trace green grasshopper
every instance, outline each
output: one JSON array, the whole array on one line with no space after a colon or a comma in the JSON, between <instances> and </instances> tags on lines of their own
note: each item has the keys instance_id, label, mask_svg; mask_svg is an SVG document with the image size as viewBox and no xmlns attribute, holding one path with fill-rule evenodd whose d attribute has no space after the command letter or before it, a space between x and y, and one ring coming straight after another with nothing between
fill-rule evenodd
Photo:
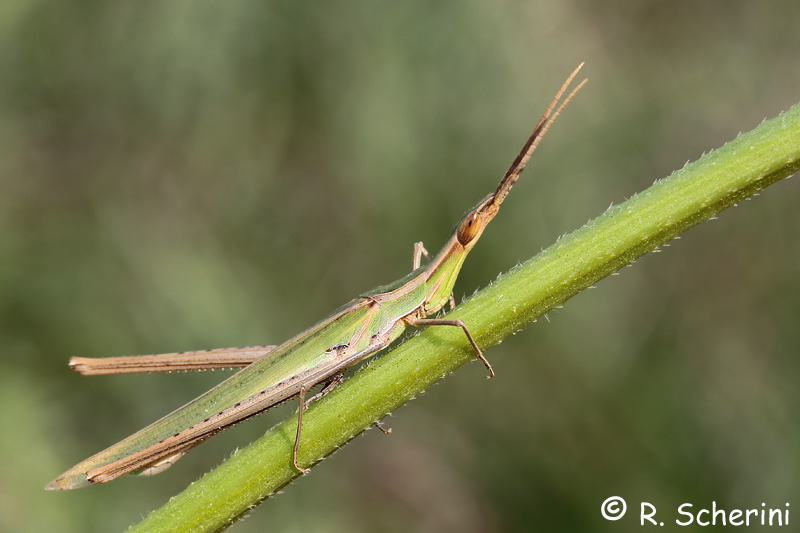
<instances>
[{"instance_id":1,"label":"green grasshopper","mask_svg":"<svg viewBox=\"0 0 800 533\"><path fill-rule=\"evenodd\" d=\"M107 358L71 358L70 367L86 375L245 367L240 371L199 397L138 432L69 469L45 487L49 490L65 490L108 482L127 474L153 475L166 469L205 439L294 396L299 396L298 424L292 459L293 466L303 473L310 471L297 463L303 413L310 402L324 395L343 380L342 371L385 348L401 335L407 326L448 326L462 328L477 357L486 367L491 378L494 372L462 320L427 317L443 308L449 302L453 308L452 289L465 258L495 215L539 143L554 121L587 80L583 80L555 110L562 96L580 69L582 63L566 80L550 104L521 151L501 180L495 192L487 196L465 215L439 253L422 266L422 256L429 257L421 243L415 243L412 272L397 281L362 294L305 331L280 345L143 356ZM321 382L327 384L320 393L306 401L307 391Z\"/></svg>"}]
</instances>

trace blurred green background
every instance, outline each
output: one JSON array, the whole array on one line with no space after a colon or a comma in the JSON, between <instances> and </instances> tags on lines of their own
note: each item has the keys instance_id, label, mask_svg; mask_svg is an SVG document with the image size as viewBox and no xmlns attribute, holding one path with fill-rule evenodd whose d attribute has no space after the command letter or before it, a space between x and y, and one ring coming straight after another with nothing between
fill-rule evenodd
<instances>
[{"instance_id":1,"label":"blurred green background","mask_svg":"<svg viewBox=\"0 0 800 533\"><path fill-rule=\"evenodd\" d=\"M0 475L1 531L116 531L124 529L296 408L285 405L210 440L163 474L65 493L44 492L44 485L62 471L189 400L224 378L222 373L85 378L68 371L68 357L121 355L273 343L287 339L362 291L400 277L409 271L414 240L436 250L463 212L492 190L560 83L581 60L590 83L549 135L504 208L471 255L455 289L459 299L636 191L800 101L796 2L503 2L51 2L10 0L0 3L0 413L3 466ZM641 260L487 353L499 377L486 383L482 365L470 364L388 418L390 438L371 430L235 525L235 531L528 531L532 530L639 531L638 502L650 501L673 529L678 504L738 508L800 506L800 359L800 215L797 177L693 230L661 253ZM627 499L628 516L607 523L599 513L602 500L617 494Z\"/></svg>"}]
</instances>

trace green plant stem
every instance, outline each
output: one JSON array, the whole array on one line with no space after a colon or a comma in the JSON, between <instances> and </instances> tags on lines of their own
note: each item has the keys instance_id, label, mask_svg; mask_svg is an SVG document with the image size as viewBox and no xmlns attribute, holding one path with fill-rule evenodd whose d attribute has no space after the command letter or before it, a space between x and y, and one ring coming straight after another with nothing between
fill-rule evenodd
<instances>
[{"instance_id":1,"label":"green plant stem","mask_svg":"<svg viewBox=\"0 0 800 533\"><path fill-rule=\"evenodd\" d=\"M595 219L482 290L448 316L465 320L479 345L488 348L644 254L654 250L690 228L800 169L800 105L795 107L708 154ZM305 466L318 461L474 357L460 329L431 327L364 368L305 413L300 460ZM222 529L298 476L291 463L297 416L292 416L248 447L235 453L228 461L199 480L132 528L141 531L213 531Z\"/></svg>"}]
</instances>

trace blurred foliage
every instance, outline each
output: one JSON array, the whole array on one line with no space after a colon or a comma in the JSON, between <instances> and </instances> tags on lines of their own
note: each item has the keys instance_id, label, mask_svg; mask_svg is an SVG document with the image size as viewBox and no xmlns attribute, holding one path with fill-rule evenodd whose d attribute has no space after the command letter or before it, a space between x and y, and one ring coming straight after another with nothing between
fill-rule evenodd
<instances>
[{"instance_id":1,"label":"blurred foliage","mask_svg":"<svg viewBox=\"0 0 800 533\"><path fill-rule=\"evenodd\" d=\"M591 83L559 122L469 260L455 290L461 297L618 201L799 101L797 3L730 2L720 6L661 2L345 2L307 4L287 2L64 3L8 0L0 5L0 330L3 470L0 479L0 528L4 531L120 531L296 407L289 404L211 439L164 474L66 493L45 493L42 486L68 467L180 405L220 380L220 373L82 379L65 367L69 355L106 356L281 342L365 289L397 278L409 271L414 240L435 251L462 213L492 189L564 76L582 60ZM781 507L800 500L800 428L796 422L800 302L797 184L792 178L691 232L657 256L649 256L487 354L499 377L486 383L478 363L446 380L388 420L392 436L368 432L235 526L235 531L479 531L581 528L588 531L638 531L638 502L649 501L670 524L680 503L731 508ZM613 494L627 498L630 515L617 523L601 519L600 503Z\"/></svg>"}]
</instances>

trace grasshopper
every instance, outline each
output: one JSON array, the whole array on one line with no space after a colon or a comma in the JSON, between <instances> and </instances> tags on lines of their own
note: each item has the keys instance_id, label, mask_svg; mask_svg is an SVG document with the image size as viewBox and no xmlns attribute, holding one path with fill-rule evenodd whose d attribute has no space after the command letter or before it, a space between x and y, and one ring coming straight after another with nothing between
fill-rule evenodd
<instances>
[{"instance_id":1,"label":"grasshopper","mask_svg":"<svg viewBox=\"0 0 800 533\"><path fill-rule=\"evenodd\" d=\"M72 358L69 366L85 375L110 374L243 367L240 371L199 397L129 437L69 469L45 487L49 490L64 490L105 483L127 474L153 475L166 469L204 440L230 427L294 396L299 396L298 426L291 462L301 473L310 471L297 463L303 413L310 402L324 395L343 379L344 370L385 348L401 335L407 327L448 326L462 329L476 356L486 367L490 378L494 372L462 320L429 317L449 303L453 307L452 289L466 256L475 245L526 166L532 154L554 121L586 82L581 82L559 106L559 101L580 69L582 64L565 81L495 190L481 201L464 216L440 251L431 260L421 242L414 245L413 271L401 279L361 294L306 330L280 345L114 358ZM327 384L320 393L306 401L307 391L321 383ZM423 255L429 260L422 265Z\"/></svg>"}]
</instances>

